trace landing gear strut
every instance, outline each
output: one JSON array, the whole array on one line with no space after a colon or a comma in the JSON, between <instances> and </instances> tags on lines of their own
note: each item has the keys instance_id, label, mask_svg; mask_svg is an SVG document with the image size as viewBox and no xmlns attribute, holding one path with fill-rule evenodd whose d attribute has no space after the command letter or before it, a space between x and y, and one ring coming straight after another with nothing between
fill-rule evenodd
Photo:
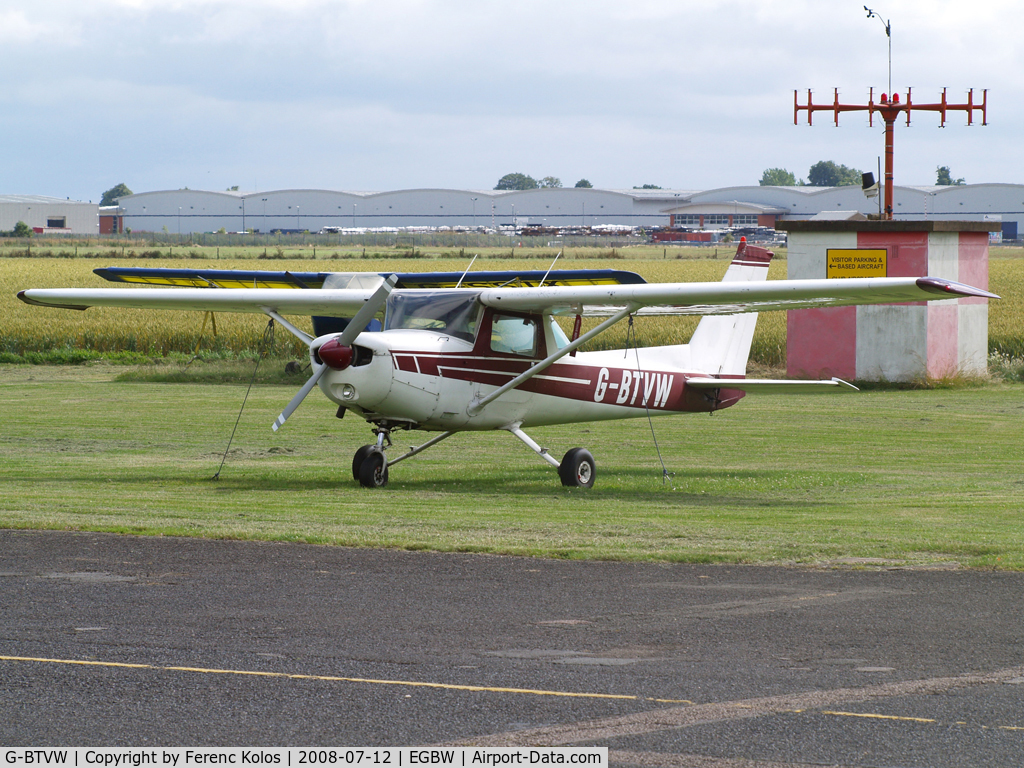
<instances>
[{"instance_id":1,"label":"landing gear strut","mask_svg":"<svg viewBox=\"0 0 1024 768\"><path fill-rule=\"evenodd\" d=\"M363 446L354 455L352 468L353 476L363 487L378 488L388 484L388 467L417 454L452 435L455 431L447 431L410 450L394 459L388 460L385 452L392 444L390 434L392 427L386 423L380 423L373 430L377 438L377 443ZM409 428L401 425L400 428Z\"/></svg>"},{"instance_id":2,"label":"landing gear strut","mask_svg":"<svg viewBox=\"0 0 1024 768\"><path fill-rule=\"evenodd\" d=\"M377 423L373 430L378 442L360 447L355 453L352 464L353 478L366 488L379 488L388 484L389 466L419 453L452 435L454 431L445 432L389 461L385 452L392 444L390 434L395 425L387 422ZM580 447L570 449L559 462L521 430L517 422L504 428L529 447L543 459L557 469L563 486L585 488L591 488L595 482L596 466L593 456L587 449ZM409 425L399 424L398 428L409 429Z\"/></svg>"},{"instance_id":3,"label":"landing gear strut","mask_svg":"<svg viewBox=\"0 0 1024 768\"><path fill-rule=\"evenodd\" d=\"M549 454L546 448L543 448L521 430L518 423L507 426L507 430L529 447L543 459L553 466L557 468L563 486L572 487L591 488L595 482L596 467L592 454L587 450L579 447L571 449L565 454L561 463Z\"/></svg>"}]
</instances>

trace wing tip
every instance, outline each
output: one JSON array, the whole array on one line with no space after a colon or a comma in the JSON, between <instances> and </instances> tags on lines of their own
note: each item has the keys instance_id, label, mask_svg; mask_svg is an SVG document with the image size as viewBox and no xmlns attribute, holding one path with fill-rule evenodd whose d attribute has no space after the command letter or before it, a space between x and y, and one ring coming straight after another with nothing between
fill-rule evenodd
<instances>
[{"instance_id":1,"label":"wing tip","mask_svg":"<svg viewBox=\"0 0 1024 768\"><path fill-rule=\"evenodd\" d=\"M836 377L832 377L831 380L835 385L841 389L847 389L859 392L860 390L858 387L842 379Z\"/></svg>"},{"instance_id":2,"label":"wing tip","mask_svg":"<svg viewBox=\"0 0 1024 768\"><path fill-rule=\"evenodd\" d=\"M27 304L35 306L69 309L81 311L87 310L89 306L67 304L51 303L47 303L39 301L30 297L27 290L18 291L17 298Z\"/></svg>"},{"instance_id":3,"label":"wing tip","mask_svg":"<svg viewBox=\"0 0 1024 768\"><path fill-rule=\"evenodd\" d=\"M930 293L960 297L969 297L995 299L1001 298L997 294L962 283L935 277L922 277L917 279L916 284L920 289Z\"/></svg>"}]
</instances>

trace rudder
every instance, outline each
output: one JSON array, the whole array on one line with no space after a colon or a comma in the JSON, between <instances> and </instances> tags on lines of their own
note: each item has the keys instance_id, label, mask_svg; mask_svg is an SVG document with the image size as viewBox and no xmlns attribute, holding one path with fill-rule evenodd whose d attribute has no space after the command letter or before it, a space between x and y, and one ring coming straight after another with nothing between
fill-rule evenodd
<instances>
[{"instance_id":1,"label":"rudder","mask_svg":"<svg viewBox=\"0 0 1024 768\"><path fill-rule=\"evenodd\" d=\"M723 375L744 376L757 319L757 312L729 315L710 315L702 318L689 342L690 359L693 366L712 376ZM749 245L741 238L737 251L721 282L752 281L763 281L767 279L768 268L774 253L764 248Z\"/></svg>"}]
</instances>

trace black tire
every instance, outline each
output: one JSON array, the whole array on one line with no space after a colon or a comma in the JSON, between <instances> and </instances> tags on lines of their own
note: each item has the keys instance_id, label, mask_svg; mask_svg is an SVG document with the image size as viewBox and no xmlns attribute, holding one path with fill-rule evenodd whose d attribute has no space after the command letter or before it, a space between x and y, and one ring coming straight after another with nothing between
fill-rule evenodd
<instances>
[{"instance_id":1,"label":"black tire","mask_svg":"<svg viewBox=\"0 0 1024 768\"><path fill-rule=\"evenodd\" d=\"M573 448L568 451L563 458L558 470L563 486L589 488L593 486L596 474L596 466L592 454L584 448Z\"/></svg>"},{"instance_id":2,"label":"black tire","mask_svg":"<svg viewBox=\"0 0 1024 768\"><path fill-rule=\"evenodd\" d=\"M374 446L375 450L369 453L360 466L359 481L363 487L372 488L377 488L382 487L387 484L388 480L388 466L387 468L384 454Z\"/></svg>"},{"instance_id":3,"label":"black tire","mask_svg":"<svg viewBox=\"0 0 1024 768\"><path fill-rule=\"evenodd\" d=\"M360 481L360 469L364 461L369 454L377 449L376 445L370 444L372 445L364 445L357 450L353 459L352 468L353 480Z\"/></svg>"}]
</instances>

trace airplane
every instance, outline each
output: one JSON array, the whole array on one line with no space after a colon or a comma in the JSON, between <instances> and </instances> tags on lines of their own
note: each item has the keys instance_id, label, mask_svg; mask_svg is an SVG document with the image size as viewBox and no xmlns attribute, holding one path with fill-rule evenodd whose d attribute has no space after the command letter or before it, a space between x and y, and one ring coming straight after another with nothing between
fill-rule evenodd
<instances>
[{"instance_id":1,"label":"airplane","mask_svg":"<svg viewBox=\"0 0 1024 768\"><path fill-rule=\"evenodd\" d=\"M532 427L686 413L708 413L733 406L748 393L857 390L838 378L816 381L747 379L746 367L758 311L880 303L916 302L964 297L1000 298L985 290L936 277L766 280L772 251L742 241L721 282L651 284L635 273L613 270L569 270L444 273L306 273L229 270L109 268L95 270L104 279L147 287L22 290L17 298L34 305L81 310L94 306L266 314L308 346L312 374L272 424L278 431L315 386L338 407L339 418L349 411L369 422L376 441L358 448L352 462L352 478L368 489L386 486L391 467L460 432L506 430L556 469L564 486L590 488L596 479L596 460L586 448L573 447L559 461L523 431ZM702 314L689 343L611 351L580 351L580 347L617 323L640 315ZM388 455L394 431L415 430L438 433L394 458ZM283 317L288 314L312 316L314 336L305 332ZM582 333L583 317L605 318L593 328ZM555 320L574 317L571 336ZM375 319L384 310L383 325Z\"/></svg>"}]
</instances>

